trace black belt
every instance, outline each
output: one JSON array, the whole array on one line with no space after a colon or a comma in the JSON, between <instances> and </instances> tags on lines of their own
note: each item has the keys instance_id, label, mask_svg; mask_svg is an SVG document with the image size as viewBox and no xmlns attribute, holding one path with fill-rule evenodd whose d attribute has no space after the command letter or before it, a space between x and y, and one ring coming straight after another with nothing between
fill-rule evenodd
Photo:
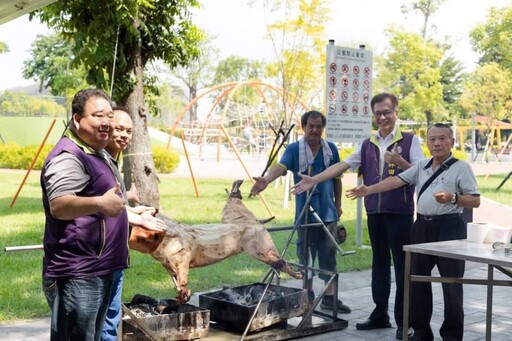
<instances>
[{"instance_id":1,"label":"black belt","mask_svg":"<svg viewBox=\"0 0 512 341\"><path fill-rule=\"evenodd\" d=\"M454 219L461 218L461 214L460 213L456 213L454 214L434 215L427 215L417 214L417 218L418 220L429 221L435 221L450 220Z\"/></svg>"}]
</instances>

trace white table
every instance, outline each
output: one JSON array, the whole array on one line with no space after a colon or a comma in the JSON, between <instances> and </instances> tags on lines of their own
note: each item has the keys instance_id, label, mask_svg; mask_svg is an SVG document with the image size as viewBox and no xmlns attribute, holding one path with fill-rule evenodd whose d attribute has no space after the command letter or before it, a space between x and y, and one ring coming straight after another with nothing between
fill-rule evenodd
<instances>
[{"instance_id":1,"label":"white table","mask_svg":"<svg viewBox=\"0 0 512 341\"><path fill-rule=\"evenodd\" d=\"M494 280L493 272L495 268L512 278L512 271L503 267L512 267L512 250L509 254L503 250L493 250L492 244L482 244L469 242L466 240L455 240L449 241L408 245L404 245L405 257L404 286L404 303L403 340L408 340L407 332L409 327L410 281L423 282L431 282L487 285L486 332L486 340L491 341L492 315L493 286L512 286L512 281L498 280ZM425 276L411 275L411 253L416 253L482 263L488 265L488 272L487 279L475 279Z\"/></svg>"}]
</instances>

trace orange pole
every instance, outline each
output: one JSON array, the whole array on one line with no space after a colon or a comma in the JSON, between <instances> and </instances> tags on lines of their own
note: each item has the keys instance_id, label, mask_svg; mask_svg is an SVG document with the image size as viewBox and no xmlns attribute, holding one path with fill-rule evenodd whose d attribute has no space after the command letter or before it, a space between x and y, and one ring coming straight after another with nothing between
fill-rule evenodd
<instances>
[{"instance_id":1,"label":"orange pole","mask_svg":"<svg viewBox=\"0 0 512 341\"><path fill-rule=\"evenodd\" d=\"M42 142L39 147L39 148L30 165L19 187L10 204L9 207L10 208L14 205L20 192L24 185L30 173L46 142L55 124L56 120L54 118Z\"/></svg>"},{"instance_id":2,"label":"orange pole","mask_svg":"<svg viewBox=\"0 0 512 341\"><path fill-rule=\"evenodd\" d=\"M187 161L189 169L194 187L197 199L198 197L199 199L199 194L197 185L193 172L190 161L188 153L186 147L182 130L180 130L180 136L183 146L184 151Z\"/></svg>"},{"instance_id":3,"label":"orange pole","mask_svg":"<svg viewBox=\"0 0 512 341\"><path fill-rule=\"evenodd\" d=\"M224 128L220 123L219 125L220 129L221 129L228 141L228 142L232 148L240 162L248 177L252 183L253 185L255 182L253 178L247 169L243 161L242 160L240 155L236 147L233 143L230 137L227 133ZM260 199L271 216L274 216L271 210L262 194L260 192L259 197Z\"/></svg>"}]
</instances>

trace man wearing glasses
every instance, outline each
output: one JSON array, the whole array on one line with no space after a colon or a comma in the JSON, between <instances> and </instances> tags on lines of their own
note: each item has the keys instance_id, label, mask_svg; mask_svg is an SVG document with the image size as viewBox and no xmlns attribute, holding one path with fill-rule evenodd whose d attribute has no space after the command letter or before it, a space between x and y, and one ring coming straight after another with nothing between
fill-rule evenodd
<instances>
[{"instance_id":1,"label":"man wearing glasses","mask_svg":"<svg viewBox=\"0 0 512 341\"><path fill-rule=\"evenodd\" d=\"M396 292L394 310L394 315L397 326L396 339L402 339L404 266L405 255L402 246L409 244L414 210L414 186L406 186L395 190L365 197L365 206L367 213L367 221L370 239L373 252L372 267L372 296L376 306L367 320L356 324L356 328L360 330L367 330L391 327L388 311L388 303L390 294L391 282L390 266L392 256L395 274ZM398 175L418 161L424 158L419 138L411 133L402 132L397 125L398 115L398 98L392 94L382 93L372 97L371 106L378 131L370 137L357 146L355 152L349 156L345 160L330 167L323 172L313 177L301 176L304 179L292 188L297 195L309 189L316 183L338 176L349 169L356 170L363 177L363 181L366 186L372 185L392 176Z\"/></svg>"}]
</instances>

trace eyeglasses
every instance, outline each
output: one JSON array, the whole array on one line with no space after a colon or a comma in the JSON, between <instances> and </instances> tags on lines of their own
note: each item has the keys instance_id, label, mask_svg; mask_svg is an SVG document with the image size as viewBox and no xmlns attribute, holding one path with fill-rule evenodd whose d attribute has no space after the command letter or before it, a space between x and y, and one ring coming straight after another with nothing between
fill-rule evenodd
<instances>
[{"instance_id":1,"label":"eyeglasses","mask_svg":"<svg viewBox=\"0 0 512 341\"><path fill-rule=\"evenodd\" d=\"M383 116L388 117L394 113L396 112L394 111L385 111L381 112L376 112L375 111L374 116L378 117Z\"/></svg>"}]
</instances>

